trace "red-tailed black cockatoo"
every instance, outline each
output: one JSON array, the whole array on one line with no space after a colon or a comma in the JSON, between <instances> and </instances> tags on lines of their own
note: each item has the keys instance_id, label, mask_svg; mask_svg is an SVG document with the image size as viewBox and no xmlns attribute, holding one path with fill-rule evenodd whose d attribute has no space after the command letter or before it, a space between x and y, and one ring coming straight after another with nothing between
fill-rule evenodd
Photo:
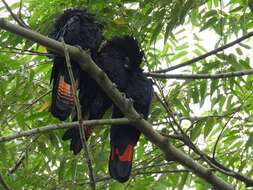
<instances>
[{"instance_id":1,"label":"red-tailed black cockatoo","mask_svg":"<svg viewBox=\"0 0 253 190\"><path fill-rule=\"evenodd\" d=\"M131 48L131 37L125 37L115 37L110 40L102 47L97 56L93 58L97 65L107 74L110 79L116 86L120 91L124 91L126 87L129 73L128 70L130 67L131 60L136 59L135 57L131 57L136 50L126 51L129 48ZM112 102L110 99L101 88L91 77L88 83L86 77L86 81L80 80L80 93L79 97L82 108L82 113L88 115L88 119L101 119L108 108L112 107ZM66 140L70 139L71 141L70 149L76 154L80 152L82 148L82 144L80 138L80 134L78 128L71 128L64 134L63 139ZM92 128L87 128L86 133L86 138L87 140L92 132Z\"/></svg>"},{"instance_id":2,"label":"red-tailed black cockatoo","mask_svg":"<svg viewBox=\"0 0 253 190\"><path fill-rule=\"evenodd\" d=\"M89 50L92 58L96 57L97 51L101 43L102 39L101 25L96 22L93 15L92 15L85 10L69 9L65 10L63 14L59 16L54 25L54 29L49 36L54 39L60 41L62 37L65 42L66 43L71 45L78 46L85 50ZM71 85L70 79L65 61L65 57L54 53L53 60L53 66L51 76L51 81L53 81L52 100L50 111L53 115L61 120L66 120L71 113L74 107L74 100ZM83 81L89 76L83 71L82 71L77 62L71 60L71 65L74 76L76 88L80 88L81 79Z\"/></svg>"},{"instance_id":3,"label":"red-tailed black cockatoo","mask_svg":"<svg viewBox=\"0 0 253 190\"><path fill-rule=\"evenodd\" d=\"M145 76L140 66L143 56L143 52L139 48L137 40L129 36L119 37L113 38L114 46L119 54L124 60L128 60L128 64L124 65L126 70L126 78L125 82L123 86L120 90L125 93L126 97L133 99L133 105L136 110L139 114L143 115L144 119L148 118L149 111L153 95L152 81ZM109 170L111 177L119 181L120 182L124 182L128 180L131 173L132 162L134 153L134 147L138 141L140 136L140 131L132 125L112 125L110 131L111 151L109 161ZM124 117L119 108L118 108L114 104L113 111L112 118Z\"/></svg>"}]
</instances>

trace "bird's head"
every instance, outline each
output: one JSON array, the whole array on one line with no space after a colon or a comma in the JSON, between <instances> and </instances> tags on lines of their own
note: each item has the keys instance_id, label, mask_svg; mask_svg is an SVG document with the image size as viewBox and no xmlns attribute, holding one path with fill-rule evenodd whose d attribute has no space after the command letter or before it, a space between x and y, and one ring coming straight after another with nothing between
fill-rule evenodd
<instances>
[{"instance_id":1,"label":"bird's head","mask_svg":"<svg viewBox=\"0 0 253 190\"><path fill-rule=\"evenodd\" d=\"M128 70L139 70L140 68L140 64L142 63L143 55L144 57L144 52L142 51L141 50L138 44L138 42L134 37L126 35L122 36L116 36L111 39L109 43L110 43L111 47L112 47L118 51L124 58L125 59L124 64L125 62L124 67Z\"/></svg>"}]
</instances>

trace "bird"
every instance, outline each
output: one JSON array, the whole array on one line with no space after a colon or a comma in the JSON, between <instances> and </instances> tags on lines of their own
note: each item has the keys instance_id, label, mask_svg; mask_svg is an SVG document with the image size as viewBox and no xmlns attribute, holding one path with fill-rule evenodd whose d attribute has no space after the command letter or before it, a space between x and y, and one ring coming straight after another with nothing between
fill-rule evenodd
<instances>
[{"instance_id":1,"label":"bird","mask_svg":"<svg viewBox=\"0 0 253 190\"><path fill-rule=\"evenodd\" d=\"M114 36L104 44L98 53L96 57L94 57L94 62L106 73L109 78L120 91L124 91L126 87L127 83L128 76L129 70L132 60L136 59L133 55L138 57L142 55L136 55L132 53L132 48L134 48L135 42L132 37L128 36ZM80 101L82 114L88 116L84 119L92 120L93 119L101 119L107 110L111 107L113 103L112 101L101 88L91 77L88 83L86 76L86 81L80 80L80 88L79 99ZM83 147L81 141L80 136L79 129L74 127L67 130L63 136L63 140L70 140L70 150L72 150L75 155L79 153ZM93 129L90 127L86 128L85 135L86 140L88 140L92 133Z\"/></svg>"},{"instance_id":2,"label":"bird","mask_svg":"<svg viewBox=\"0 0 253 190\"><path fill-rule=\"evenodd\" d=\"M134 153L134 148L138 141L141 133L137 128L132 125L128 124L122 125L112 125L110 131L110 139L111 149L109 159L109 172L111 177L118 181L122 183L126 182L129 178L131 173L132 164ZM132 47L124 46L129 48L125 51L131 51L131 56L130 63L128 67L127 80L127 84L125 88L122 92L124 92L126 97L133 101L133 105L136 111L144 117L146 120L148 117L153 94L152 80L148 79L144 74L140 66L143 56L143 52L139 49L137 40L133 38L129 38L129 42L128 44ZM117 118L124 117L124 115L116 105L113 105L113 109L112 118Z\"/></svg>"},{"instance_id":3,"label":"bird","mask_svg":"<svg viewBox=\"0 0 253 190\"><path fill-rule=\"evenodd\" d=\"M95 20L94 16L85 9L84 10L76 9L66 9L64 13L59 16L54 25L54 29L48 36L59 41L63 39L65 43L76 46L89 51L92 58L96 57L98 49L102 41L102 32L103 28L102 25ZM53 82L52 96L52 100L50 110L53 116L61 120L65 120L69 117L73 110L74 106L74 99L71 87L71 83L64 57L53 52L53 65L50 82L54 81ZM84 81L89 78L88 74L83 71L82 70L76 61L71 60L71 66L73 73L75 82L75 86L78 90L80 87L81 80Z\"/></svg>"}]
</instances>

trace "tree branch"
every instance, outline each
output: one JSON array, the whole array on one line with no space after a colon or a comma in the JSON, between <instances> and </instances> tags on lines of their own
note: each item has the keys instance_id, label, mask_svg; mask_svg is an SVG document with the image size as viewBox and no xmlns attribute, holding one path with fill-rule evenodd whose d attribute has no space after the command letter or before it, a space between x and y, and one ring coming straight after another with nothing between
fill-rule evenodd
<instances>
[{"instance_id":1,"label":"tree branch","mask_svg":"<svg viewBox=\"0 0 253 190\"><path fill-rule=\"evenodd\" d=\"M67 45L69 51L70 57L79 62L81 68L87 72L101 87L105 92L120 109L133 125L141 131L148 139L162 150L165 155L165 159L168 161L174 160L181 164L189 169L198 176L202 178L212 185L216 189L230 190L234 190L234 187L215 175L208 169L193 160L193 159L171 144L169 143L168 139L157 132L152 128L152 125L142 118L135 110L131 102L127 99L121 93L109 79L105 73L95 64L88 54L84 52L73 46ZM0 28L4 29L24 37L47 47L54 52L58 53L64 56L64 50L61 43L37 33L19 26L10 23L4 20L5 19L0 19Z\"/></svg>"},{"instance_id":2,"label":"tree branch","mask_svg":"<svg viewBox=\"0 0 253 190\"><path fill-rule=\"evenodd\" d=\"M24 112L29 109L35 104L51 92L51 90L48 91L40 96L36 98L28 105L24 107L20 107L22 108L18 110L19 111L14 114L9 118L2 122L3 123L7 123L9 122L16 117L19 113Z\"/></svg>"},{"instance_id":3,"label":"tree branch","mask_svg":"<svg viewBox=\"0 0 253 190\"><path fill-rule=\"evenodd\" d=\"M0 142L4 142L13 140L18 138L30 136L36 134L48 132L53 130L62 129L73 127L78 127L79 124L77 120L76 122L66 123L57 124L53 125L49 125L44 127L36 128L29 130L21 132L16 133L11 135L5 136L0 137ZM128 124L130 121L128 119L124 118L118 118L116 119L110 119L92 120L87 120L83 121L83 124L87 126L102 125L112 125L110 124L117 125Z\"/></svg>"},{"instance_id":4,"label":"tree branch","mask_svg":"<svg viewBox=\"0 0 253 190\"><path fill-rule=\"evenodd\" d=\"M187 172L186 173L190 172L190 171L186 169L183 169L179 170L166 170L150 171L140 171L132 174L132 176L139 175L147 175L158 174L173 173L183 173Z\"/></svg>"},{"instance_id":5,"label":"tree branch","mask_svg":"<svg viewBox=\"0 0 253 190\"><path fill-rule=\"evenodd\" d=\"M89 150L85 136L86 136L85 133L84 127L86 127L85 125L83 128L83 122L80 102L78 97L77 95L76 84L72 70L70 60L69 53L63 38L61 38L62 43L63 43L65 58L67 66L69 77L70 75L71 87L74 99L75 105L77 112L77 116L79 123L79 130L82 147L84 148L84 158L88 166L89 172L90 186L92 190L96 190L96 184L95 182L93 169L92 167L91 154Z\"/></svg>"},{"instance_id":6,"label":"tree branch","mask_svg":"<svg viewBox=\"0 0 253 190\"><path fill-rule=\"evenodd\" d=\"M41 135L38 135L34 137L35 138L31 140L33 141L28 142L25 147L24 149L19 156L14 165L10 168L9 168L8 172L9 174L13 174L19 167L21 165L27 154L27 153L32 145L40 136Z\"/></svg>"},{"instance_id":7,"label":"tree branch","mask_svg":"<svg viewBox=\"0 0 253 190\"><path fill-rule=\"evenodd\" d=\"M170 71L175 70L182 67L190 65L195 63L212 55L217 54L217 53L233 46L253 36L253 31L251 31L251 32L225 45L211 51L198 57L194 58L193 59L177 65L169 67L169 68L159 70L152 72L155 73L164 73Z\"/></svg>"},{"instance_id":8,"label":"tree branch","mask_svg":"<svg viewBox=\"0 0 253 190\"><path fill-rule=\"evenodd\" d=\"M253 69L249 69L249 70L236 71L232 72L221 73L213 74L171 74L153 73L144 73L148 76L155 77L153 78L170 79L177 79L181 80L192 79L210 79L212 80L225 78L238 77L246 75L250 75L253 74Z\"/></svg>"},{"instance_id":9,"label":"tree branch","mask_svg":"<svg viewBox=\"0 0 253 190\"><path fill-rule=\"evenodd\" d=\"M1 175L0 173L0 183L5 190L11 190L13 189L9 187L9 186Z\"/></svg>"},{"instance_id":10,"label":"tree branch","mask_svg":"<svg viewBox=\"0 0 253 190\"><path fill-rule=\"evenodd\" d=\"M30 28L23 22L25 21L21 20L16 14L15 15L9 6L6 2L7 1L3 0L2 1L6 8L9 12L14 20L21 26L23 27Z\"/></svg>"}]
</instances>

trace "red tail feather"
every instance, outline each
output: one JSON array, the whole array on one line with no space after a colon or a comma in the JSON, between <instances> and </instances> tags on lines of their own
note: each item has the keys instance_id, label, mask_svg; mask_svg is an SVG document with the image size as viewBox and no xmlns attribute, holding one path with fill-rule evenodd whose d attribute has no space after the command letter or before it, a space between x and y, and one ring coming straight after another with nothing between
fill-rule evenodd
<instances>
[{"instance_id":1,"label":"red tail feather","mask_svg":"<svg viewBox=\"0 0 253 190\"><path fill-rule=\"evenodd\" d=\"M119 160L123 162L127 161L130 162L132 161L133 157L134 150L134 146L131 144L129 144L122 155L120 155L119 150L117 147L113 147L113 151L112 153L111 160L113 160L115 156L118 156Z\"/></svg>"}]
</instances>

